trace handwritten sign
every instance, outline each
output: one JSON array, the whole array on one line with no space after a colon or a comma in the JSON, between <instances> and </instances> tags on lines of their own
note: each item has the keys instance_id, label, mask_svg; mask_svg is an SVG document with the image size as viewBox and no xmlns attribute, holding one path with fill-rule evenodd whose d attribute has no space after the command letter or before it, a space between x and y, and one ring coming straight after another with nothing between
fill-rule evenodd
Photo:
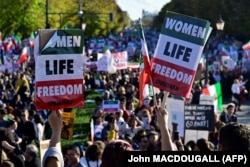
<instances>
[{"instance_id":1,"label":"handwritten sign","mask_svg":"<svg viewBox=\"0 0 250 167\"><path fill-rule=\"evenodd\" d=\"M214 106L212 105L187 105L185 106L184 119L185 129L198 130L207 130L211 131L214 130Z\"/></svg>"}]
</instances>

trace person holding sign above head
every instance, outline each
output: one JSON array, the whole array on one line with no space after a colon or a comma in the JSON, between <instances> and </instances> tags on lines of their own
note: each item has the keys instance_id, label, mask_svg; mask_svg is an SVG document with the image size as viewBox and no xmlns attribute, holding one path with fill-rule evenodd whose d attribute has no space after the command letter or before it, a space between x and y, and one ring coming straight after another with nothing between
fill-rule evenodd
<instances>
[{"instance_id":1,"label":"person holding sign above head","mask_svg":"<svg viewBox=\"0 0 250 167\"><path fill-rule=\"evenodd\" d=\"M169 114L166 108L156 108L157 123L160 130L161 140L161 151L177 151L177 149L175 145L172 140L172 137L169 130L168 124L168 120Z\"/></svg>"},{"instance_id":2,"label":"person holding sign above head","mask_svg":"<svg viewBox=\"0 0 250 167\"><path fill-rule=\"evenodd\" d=\"M226 112L223 112L220 116L220 120L225 123L236 122L237 122L237 117L234 113L235 107L234 103L229 103L226 108Z\"/></svg>"},{"instance_id":3,"label":"person holding sign above head","mask_svg":"<svg viewBox=\"0 0 250 167\"><path fill-rule=\"evenodd\" d=\"M62 127L63 127L62 116L62 110L58 110L56 111L52 111L48 118L49 123L52 129L52 133L49 145L49 147L46 151L43 158L42 162L42 166L45 167L64 167L64 161L61 149L61 143L60 143Z\"/></svg>"}]
</instances>

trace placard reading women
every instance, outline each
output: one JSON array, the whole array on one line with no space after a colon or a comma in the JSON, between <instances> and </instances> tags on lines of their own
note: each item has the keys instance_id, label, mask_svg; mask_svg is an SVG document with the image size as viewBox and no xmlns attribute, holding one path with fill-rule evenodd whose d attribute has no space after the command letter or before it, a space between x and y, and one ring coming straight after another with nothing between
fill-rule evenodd
<instances>
[{"instance_id":1,"label":"placard reading women","mask_svg":"<svg viewBox=\"0 0 250 167\"><path fill-rule=\"evenodd\" d=\"M210 23L208 21L175 13L171 12L167 12L166 18L163 24L162 30L158 41L154 55L152 59L152 75L153 85L168 92L184 97L188 97L194 79L200 56L203 50L205 43L210 35L211 31Z\"/></svg>"},{"instance_id":2,"label":"placard reading women","mask_svg":"<svg viewBox=\"0 0 250 167\"><path fill-rule=\"evenodd\" d=\"M83 52L83 30L39 30L39 43L36 45L39 45L39 54L36 58L36 85L35 83L36 92L35 101L37 109L47 109L52 110L64 108L73 108L83 106L84 95L83 74L83 61L81 57Z\"/></svg>"}]
</instances>

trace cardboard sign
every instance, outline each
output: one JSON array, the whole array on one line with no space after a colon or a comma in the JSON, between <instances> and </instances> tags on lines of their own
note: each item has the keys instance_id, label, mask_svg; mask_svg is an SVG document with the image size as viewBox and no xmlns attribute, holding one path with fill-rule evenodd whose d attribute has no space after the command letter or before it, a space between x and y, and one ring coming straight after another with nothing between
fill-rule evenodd
<instances>
[{"instance_id":1,"label":"cardboard sign","mask_svg":"<svg viewBox=\"0 0 250 167\"><path fill-rule=\"evenodd\" d=\"M128 65L127 60L128 62L127 58L128 59L127 51L122 51L124 52L120 52L112 54L114 61L114 66L115 66L117 70L126 69L127 69Z\"/></svg>"},{"instance_id":2,"label":"cardboard sign","mask_svg":"<svg viewBox=\"0 0 250 167\"><path fill-rule=\"evenodd\" d=\"M127 69L128 67L128 65L127 58L128 60L127 51L123 51L125 52L119 52L111 54L108 54L98 53L97 60L98 58L96 65L97 63L97 71L108 71L108 66L113 65L118 70Z\"/></svg>"},{"instance_id":3,"label":"cardboard sign","mask_svg":"<svg viewBox=\"0 0 250 167\"><path fill-rule=\"evenodd\" d=\"M62 139L72 140L73 136L74 123L74 119L75 115L72 109L70 112L63 112L62 114L63 122L63 126L61 136Z\"/></svg>"},{"instance_id":4,"label":"cardboard sign","mask_svg":"<svg viewBox=\"0 0 250 167\"><path fill-rule=\"evenodd\" d=\"M119 111L120 109L120 101L118 100L104 100L102 105L103 111L104 112L114 113Z\"/></svg>"},{"instance_id":5,"label":"cardboard sign","mask_svg":"<svg viewBox=\"0 0 250 167\"><path fill-rule=\"evenodd\" d=\"M187 144L187 142L192 141L197 141L197 140L202 138L207 139L208 139L209 131L192 130L191 130L185 130L185 134L184 143Z\"/></svg>"},{"instance_id":6,"label":"cardboard sign","mask_svg":"<svg viewBox=\"0 0 250 167\"><path fill-rule=\"evenodd\" d=\"M213 105L214 107L214 112L217 112L218 104L217 106L218 102L218 101L217 97L215 100L215 97L206 95L205 94L201 94L200 97L200 99L199 104L204 105Z\"/></svg>"},{"instance_id":7,"label":"cardboard sign","mask_svg":"<svg viewBox=\"0 0 250 167\"><path fill-rule=\"evenodd\" d=\"M107 71L108 69L109 62L111 54L110 56L110 54L106 54L98 53L97 69L97 71Z\"/></svg>"},{"instance_id":8,"label":"cardboard sign","mask_svg":"<svg viewBox=\"0 0 250 167\"><path fill-rule=\"evenodd\" d=\"M210 34L212 29L208 21L175 13L171 12L167 12L166 18L163 24L162 30L158 41L152 62L152 72L153 84L154 86L171 93L184 97L189 97L190 90L191 90L198 64L205 44Z\"/></svg>"},{"instance_id":9,"label":"cardboard sign","mask_svg":"<svg viewBox=\"0 0 250 167\"><path fill-rule=\"evenodd\" d=\"M185 129L196 130L204 130L213 131L214 129L214 122L215 118L214 113L214 106L212 105L187 105L185 106L184 119Z\"/></svg>"},{"instance_id":10,"label":"cardboard sign","mask_svg":"<svg viewBox=\"0 0 250 167\"><path fill-rule=\"evenodd\" d=\"M36 108L39 110L45 109L54 110L64 108L73 108L83 106L84 95L83 68L83 61L81 57L83 52L83 30L40 30L38 34L39 39L36 48L38 49L36 58L35 69L36 84L35 87L36 93L35 100Z\"/></svg>"},{"instance_id":11,"label":"cardboard sign","mask_svg":"<svg viewBox=\"0 0 250 167\"><path fill-rule=\"evenodd\" d=\"M180 136L183 137L184 137L184 100L181 100L172 98L168 98L167 100L167 104L166 104L168 112L169 112L169 117L168 126L171 131L178 131Z\"/></svg>"}]
</instances>

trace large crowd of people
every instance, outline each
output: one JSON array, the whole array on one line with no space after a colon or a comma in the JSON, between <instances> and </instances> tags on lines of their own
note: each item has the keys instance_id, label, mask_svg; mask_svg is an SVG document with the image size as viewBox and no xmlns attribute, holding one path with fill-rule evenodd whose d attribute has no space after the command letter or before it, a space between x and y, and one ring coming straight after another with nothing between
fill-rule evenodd
<instances>
[{"instance_id":1,"label":"large crowd of people","mask_svg":"<svg viewBox=\"0 0 250 167\"><path fill-rule=\"evenodd\" d=\"M207 138L201 138L196 141L191 141L184 143L183 139L169 129L168 124L168 111L162 107L163 93L162 91L155 93L157 105L153 98L149 97L142 106L137 106L139 95L139 69L129 69L117 71L114 75L106 72L98 72L91 70L85 71L84 75L85 89L103 89L103 94L95 98L96 107L92 112L91 118L94 123L94 133L93 140L83 143L74 143L62 149L60 144L62 124L62 114L63 110L49 112L45 110L40 111L36 110L34 103L34 94L35 82L34 63L32 58L27 60L18 71L12 72L6 70L0 73L0 133L1 166L28 167L38 167L42 166L47 167L97 167L124 167L124 158L125 151L250 151L250 132L249 127L238 123L237 114L241 109L240 107L244 100L249 100L248 93L241 94L241 89L250 92L250 87L247 81L250 77L249 72L220 70L216 73L210 69L208 77L210 86L217 82L221 82L223 98L229 98L233 97L232 103L229 103L222 114L216 112L215 125L215 130L211 132ZM124 33L123 36L119 35L113 45L112 53L121 48L126 49L129 42L133 42L140 50L139 38L135 36L130 36ZM209 55L211 61L216 59L219 43L228 42L228 38L223 41L212 38L210 39L204 52ZM115 99L120 101L120 108L118 112L112 114L103 112L101 104L103 100ZM206 81L204 82L196 82L193 86L191 99L185 99L187 104L199 104L199 97L201 89L208 86ZM158 36L157 31L146 31L145 35L151 54L156 46ZM41 165L38 146L39 142L48 137L50 141L49 147L44 156ZM48 122L52 130L52 136L45 136L45 122ZM173 94L167 98L174 98ZM135 52L134 57L138 57ZM237 80L241 77L241 81Z\"/></svg>"}]
</instances>

